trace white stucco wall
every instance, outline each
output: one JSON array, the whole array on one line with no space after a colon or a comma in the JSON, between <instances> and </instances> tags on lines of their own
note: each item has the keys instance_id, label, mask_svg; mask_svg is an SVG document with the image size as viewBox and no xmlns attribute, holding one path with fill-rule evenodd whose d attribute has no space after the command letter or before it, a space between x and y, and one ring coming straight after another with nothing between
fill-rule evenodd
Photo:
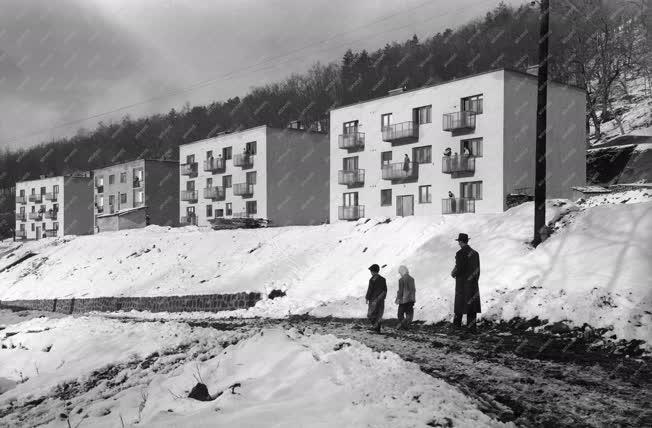
<instances>
[{"instance_id":1,"label":"white stucco wall","mask_svg":"<svg viewBox=\"0 0 652 428\"><path fill-rule=\"evenodd\" d=\"M24 207L26 215L26 221L19 221L17 218L15 229L16 231L20 230L20 225L24 223L27 239L40 239L43 234L43 223L48 229L52 228L54 222L57 222L59 226L57 236L63 236L64 232L64 205L66 198L72 196L65 193L64 180L64 176L57 176L34 180L20 182L16 183L16 196L19 197L21 189L25 191L26 204L16 202L16 213L20 213L20 208ZM50 201L43 198L41 203L30 202L28 198L34 188L36 194L40 194L41 187L46 187L46 193L53 192L53 185L59 185L58 201ZM36 213L44 205L46 212L52 208L54 204L58 204L59 207L56 220L47 219L44 214L41 221L30 220L28 216L34 206ZM40 227L40 237L36 233L36 227ZM35 230L31 231L33 223Z\"/></svg>"}]
</instances>

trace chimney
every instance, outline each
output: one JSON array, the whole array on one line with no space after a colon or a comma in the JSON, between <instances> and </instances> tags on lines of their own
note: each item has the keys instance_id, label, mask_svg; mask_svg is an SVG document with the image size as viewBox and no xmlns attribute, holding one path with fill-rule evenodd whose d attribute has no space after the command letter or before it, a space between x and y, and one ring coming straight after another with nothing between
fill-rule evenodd
<instances>
[{"instance_id":1,"label":"chimney","mask_svg":"<svg viewBox=\"0 0 652 428\"><path fill-rule=\"evenodd\" d=\"M391 96L400 94L406 91L406 87L404 86L399 88L393 89L388 91L388 95Z\"/></svg>"}]
</instances>

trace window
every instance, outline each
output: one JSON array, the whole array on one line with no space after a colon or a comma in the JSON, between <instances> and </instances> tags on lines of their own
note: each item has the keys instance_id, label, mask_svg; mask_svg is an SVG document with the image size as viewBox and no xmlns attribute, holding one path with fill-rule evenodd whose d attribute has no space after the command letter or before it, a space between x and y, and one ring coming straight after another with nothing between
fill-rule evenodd
<instances>
[{"instance_id":1,"label":"window","mask_svg":"<svg viewBox=\"0 0 652 428\"><path fill-rule=\"evenodd\" d=\"M246 182L247 184L252 185L256 184L257 180L257 175L255 171L251 172L247 172L246 175Z\"/></svg>"},{"instance_id":2,"label":"window","mask_svg":"<svg viewBox=\"0 0 652 428\"><path fill-rule=\"evenodd\" d=\"M245 150L247 152L251 155L256 155L257 151L257 144L254 140L254 142L250 142L246 143Z\"/></svg>"},{"instance_id":3,"label":"window","mask_svg":"<svg viewBox=\"0 0 652 428\"><path fill-rule=\"evenodd\" d=\"M109 185L111 185L115 183L115 176L116 175L112 174L110 175L109 176Z\"/></svg>"},{"instance_id":4,"label":"window","mask_svg":"<svg viewBox=\"0 0 652 428\"><path fill-rule=\"evenodd\" d=\"M103 176L97 176L95 182L96 180L96 187L102 187L104 185ZM34 193L34 189L32 189L32 193Z\"/></svg>"},{"instance_id":5,"label":"window","mask_svg":"<svg viewBox=\"0 0 652 428\"><path fill-rule=\"evenodd\" d=\"M53 208L52 209L54 213L57 213L59 209L59 204L53 204Z\"/></svg>"},{"instance_id":6,"label":"window","mask_svg":"<svg viewBox=\"0 0 652 428\"><path fill-rule=\"evenodd\" d=\"M483 94L473 96L464 98L461 101L461 111L469 111L474 112L477 114L483 114Z\"/></svg>"},{"instance_id":7,"label":"window","mask_svg":"<svg viewBox=\"0 0 652 428\"><path fill-rule=\"evenodd\" d=\"M190 206L186 207L186 213L187 217L194 217L195 213L195 207L193 206Z\"/></svg>"},{"instance_id":8,"label":"window","mask_svg":"<svg viewBox=\"0 0 652 428\"><path fill-rule=\"evenodd\" d=\"M35 188L32 188L31 190L31 194L33 195L37 194L35 192Z\"/></svg>"},{"instance_id":9,"label":"window","mask_svg":"<svg viewBox=\"0 0 652 428\"><path fill-rule=\"evenodd\" d=\"M425 146L423 147L418 147L413 149L412 157L413 157L412 161L420 164L427 163L432 163L431 151L432 153L432 146Z\"/></svg>"},{"instance_id":10,"label":"window","mask_svg":"<svg viewBox=\"0 0 652 428\"><path fill-rule=\"evenodd\" d=\"M133 198L134 204L134 206L141 206L144 202L143 192L142 189L137 189L139 190L134 190Z\"/></svg>"},{"instance_id":11,"label":"window","mask_svg":"<svg viewBox=\"0 0 652 428\"><path fill-rule=\"evenodd\" d=\"M223 158L226 160L228 160L232 159L232 147L226 147L222 149L223 154Z\"/></svg>"},{"instance_id":12,"label":"window","mask_svg":"<svg viewBox=\"0 0 652 428\"><path fill-rule=\"evenodd\" d=\"M42 195L46 193L46 187L41 187L40 190L40 194Z\"/></svg>"},{"instance_id":13,"label":"window","mask_svg":"<svg viewBox=\"0 0 652 428\"><path fill-rule=\"evenodd\" d=\"M350 192L348 193L344 193L343 196L343 205L346 206L358 206L358 192Z\"/></svg>"},{"instance_id":14,"label":"window","mask_svg":"<svg viewBox=\"0 0 652 428\"><path fill-rule=\"evenodd\" d=\"M420 124L424 124L431 123L432 119L432 105L416 108L413 111L413 122Z\"/></svg>"},{"instance_id":15,"label":"window","mask_svg":"<svg viewBox=\"0 0 652 428\"><path fill-rule=\"evenodd\" d=\"M381 166L390 164L392 160L392 153L391 151L381 152Z\"/></svg>"},{"instance_id":16,"label":"window","mask_svg":"<svg viewBox=\"0 0 652 428\"><path fill-rule=\"evenodd\" d=\"M381 130L390 125L391 125L392 119L392 113L389 113L381 115Z\"/></svg>"},{"instance_id":17,"label":"window","mask_svg":"<svg viewBox=\"0 0 652 428\"><path fill-rule=\"evenodd\" d=\"M251 215L252 214L256 214L257 212L257 202L255 201L247 201L246 204L246 213Z\"/></svg>"},{"instance_id":18,"label":"window","mask_svg":"<svg viewBox=\"0 0 652 428\"><path fill-rule=\"evenodd\" d=\"M121 172L120 175L120 183L126 183L127 179L127 173L125 172Z\"/></svg>"},{"instance_id":19,"label":"window","mask_svg":"<svg viewBox=\"0 0 652 428\"><path fill-rule=\"evenodd\" d=\"M53 192L55 195L59 193L59 185L54 185L53 188Z\"/></svg>"},{"instance_id":20,"label":"window","mask_svg":"<svg viewBox=\"0 0 652 428\"><path fill-rule=\"evenodd\" d=\"M143 168L133 169L133 187L140 187L142 186L143 176Z\"/></svg>"},{"instance_id":21,"label":"window","mask_svg":"<svg viewBox=\"0 0 652 428\"><path fill-rule=\"evenodd\" d=\"M391 206L392 204L392 190L390 189L382 189L381 192L381 206Z\"/></svg>"},{"instance_id":22,"label":"window","mask_svg":"<svg viewBox=\"0 0 652 428\"><path fill-rule=\"evenodd\" d=\"M109 195L109 205L112 206L115 204L115 196L113 195Z\"/></svg>"},{"instance_id":23,"label":"window","mask_svg":"<svg viewBox=\"0 0 652 428\"><path fill-rule=\"evenodd\" d=\"M232 203L226 203L226 213L224 213L228 216L231 216L232 214Z\"/></svg>"},{"instance_id":24,"label":"window","mask_svg":"<svg viewBox=\"0 0 652 428\"><path fill-rule=\"evenodd\" d=\"M230 175L224 175L222 178L222 184L224 188L231 188L232 186L232 176Z\"/></svg>"},{"instance_id":25,"label":"window","mask_svg":"<svg viewBox=\"0 0 652 428\"><path fill-rule=\"evenodd\" d=\"M191 164L195 162L195 158L194 154L191 154L186 156L186 162L187 164Z\"/></svg>"},{"instance_id":26,"label":"window","mask_svg":"<svg viewBox=\"0 0 652 428\"><path fill-rule=\"evenodd\" d=\"M207 151L206 154L206 159L211 159L213 156L213 152L211 151Z\"/></svg>"},{"instance_id":27,"label":"window","mask_svg":"<svg viewBox=\"0 0 652 428\"><path fill-rule=\"evenodd\" d=\"M353 171L358 169L358 157L356 156L354 157L349 157L343 158L343 170L346 171Z\"/></svg>"},{"instance_id":28,"label":"window","mask_svg":"<svg viewBox=\"0 0 652 428\"><path fill-rule=\"evenodd\" d=\"M224 210L222 209L216 209L215 212L215 217L223 217L224 215Z\"/></svg>"},{"instance_id":29,"label":"window","mask_svg":"<svg viewBox=\"0 0 652 428\"><path fill-rule=\"evenodd\" d=\"M20 196L23 197L25 196L25 191L26 190L22 189L20 191Z\"/></svg>"},{"instance_id":30,"label":"window","mask_svg":"<svg viewBox=\"0 0 652 428\"><path fill-rule=\"evenodd\" d=\"M419 203L432 203L431 185L425 185L423 186L419 186Z\"/></svg>"},{"instance_id":31,"label":"window","mask_svg":"<svg viewBox=\"0 0 652 428\"><path fill-rule=\"evenodd\" d=\"M31 223L31 231L35 231L35 223Z\"/></svg>"},{"instance_id":32,"label":"window","mask_svg":"<svg viewBox=\"0 0 652 428\"><path fill-rule=\"evenodd\" d=\"M101 194L98 198L98 206L103 207L104 205L104 196L102 195Z\"/></svg>"},{"instance_id":33,"label":"window","mask_svg":"<svg viewBox=\"0 0 652 428\"><path fill-rule=\"evenodd\" d=\"M356 119L355 121L351 121L343 123L343 134L352 134L358 132L358 122Z\"/></svg>"},{"instance_id":34,"label":"window","mask_svg":"<svg viewBox=\"0 0 652 428\"><path fill-rule=\"evenodd\" d=\"M460 183L460 196L463 198L468 198L472 199L481 200L482 198L482 184L481 180L476 182L470 182Z\"/></svg>"},{"instance_id":35,"label":"window","mask_svg":"<svg viewBox=\"0 0 652 428\"><path fill-rule=\"evenodd\" d=\"M482 145L483 145L483 138L475 138L461 141L460 153L465 154L476 157L482 157L483 155Z\"/></svg>"},{"instance_id":36,"label":"window","mask_svg":"<svg viewBox=\"0 0 652 428\"><path fill-rule=\"evenodd\" d=\"M212 217L213 213L212 205L206 205L206 216L208 217Z\"/></svg>"},{"instance_id":37,"label":"window","mask_svg":"<svg viewBox=\"0 0 652 428\"><path fill-rule=\"evenodd\" d=\"M194 180L191 180L186 182L186 190L190 191L194 191L195 189L195 184Z\"/></svg>"},{"instance_id":38,"label":"window","mask_svg":"<svg viewBox=\"0 0 652 428\"><path fill-rule=\"evenodd\" d=\"M120 195L120 203L122 204L126 204L127 202L127 193L123 193L121 194Z\"/></svg>"},{"instance_id":39,"label":"window","mask_svg":"<svg viewBox=\"0 0 652 428\"><path fill-rule=\"evenodd\" d=\"M56 232L59 228L59 223L57 222L53 222L53 228Z\"/></svg>"},{"instance_id":40,"label":"window","mask_svg":"<svg viewBox=\"0 0 652 428\"><path fill-rule=\"evenodd\" d=\"M213 186L212 179L213 178L207 178L206 181L206 186L207 188L211 188Z\"/></svg>"}]
</instances>

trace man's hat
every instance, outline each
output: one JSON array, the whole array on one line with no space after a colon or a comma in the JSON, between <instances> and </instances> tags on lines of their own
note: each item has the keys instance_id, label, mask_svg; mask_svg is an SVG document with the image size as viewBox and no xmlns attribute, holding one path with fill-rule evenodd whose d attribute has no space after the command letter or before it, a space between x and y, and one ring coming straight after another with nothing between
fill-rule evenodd
<instances>
[{"instance_id":1,"label":"man's hat","mask_svg":"<svg viewBox=\"0 0 652 428\"><path fill-rule=\"evenodd\" d=\"M370 271L375 272L379 272L380 268L378 264L372 264L369 268Z\"/></svg>"},{"instance_id":2,"label":"man's hat","mask_svg":"<svg viewBox=\"0 0 652 428\"><path fill-rule=\"evenodd\" d=\"M458 238L454 240L461 242L468 243L469 239L468 235L464 233L459 233Z\"/></svg>"}]
</instances>

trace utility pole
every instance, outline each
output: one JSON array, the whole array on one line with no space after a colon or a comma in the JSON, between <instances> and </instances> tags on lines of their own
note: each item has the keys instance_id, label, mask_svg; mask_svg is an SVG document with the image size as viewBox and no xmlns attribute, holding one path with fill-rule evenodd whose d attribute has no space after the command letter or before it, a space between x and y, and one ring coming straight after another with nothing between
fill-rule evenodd
<instances>
[{"instance_id":1,"label":"utility pole","mask_svg":"<svg viewBox=\"0 0 652 428\"><path fill-rule=\"evenodd\" d=\"M535 247L541 243L543 239L541 234L545 234L545 228L546 176L546 158L547 96L548 74L549 16L549 0L540 0L540 28L538 46L538 83L537 106L535 161L534 222L534 238L532 243Z\"/></svg>"}]
</instances>

